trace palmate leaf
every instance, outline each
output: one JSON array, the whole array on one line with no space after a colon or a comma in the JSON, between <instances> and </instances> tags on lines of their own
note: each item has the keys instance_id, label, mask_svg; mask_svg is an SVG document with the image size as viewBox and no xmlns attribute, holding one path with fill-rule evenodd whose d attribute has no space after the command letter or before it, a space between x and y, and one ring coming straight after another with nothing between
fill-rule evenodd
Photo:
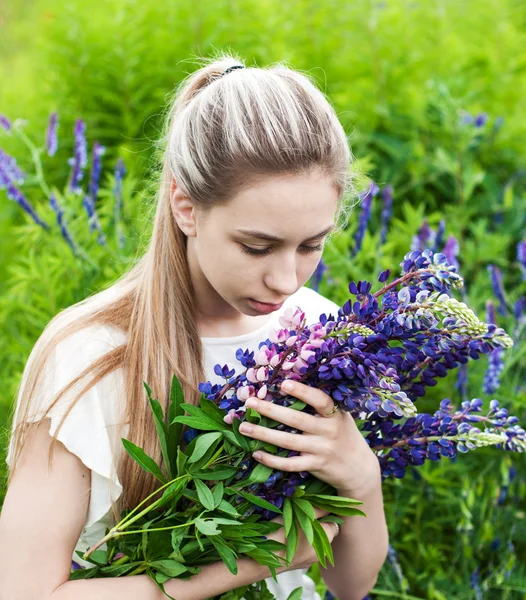
<instances>
[{"instance_id":1,"label":"palmate leaf","mask_svg":"<svg viewBox=\"0 0 526 600\"><path fill-rule=\"evenodd\" d=\"M196 478L195 482L197 494L200 502L205 508L209 510L213 510L216 506L215 500L213 495L209 488L200 480Z\"/></svg>"},{"instance_id":2,"label":"palmate leaf","mask_svg":"<svg viewBox=\"0 0 526 600\"><path fill-rule=\"evenodd\" d=\"M120 438L125 449L128 453L139 465L142 469L152 474L164 484L168 482L156 462L139 447L129 440L125 438Z\"/></svg>"},{"instance_id":3,"label":"palmate leaf","mask_svg":"<svg viewBox=\"0 0 526 600\"><path fill-rule=\"evenodd\" d=\"M143 384L147 392L149 402L152 410L160 446L167 474L168 480L175 478L173 477L172 465L168 453L168 442L167 444L168 430L164 418L163 410L158 400L152 398L151 388L144 381Z\"/></svg>"},{"instance_id":4,"label":"palmate leaf","mask_svg":"<svg viewBox=\"0 0 526 600\"><path fill-rule=\"evenodd\" d=\"M313 519L302 510L297 503L293 499L293 504L292 502L294 516L299 524L303 530L308 541L310 545L313 545L314 537L313 526L313 522L316 518Z\"/></svg>"},{"instance_id":5,"label":"palmate leaf","mask_svg":"<svg viewBox=\"0 0 526 600\"><path fill-rule=\"evenodd\" d=\"M282 514L282 511L276 506L258 496L239 490L237 493L252 503L263 508Z\"/></svg>"},{"instance_id":6,"label":"palmate leaf","mask_svg":"<svg viewBox=\"0 0 526 600\"><path fill-rule=\"evenodd\" d=\"M326 563L325 556L329 559L330 564L334 567L334 559L331 544L323 527L316 519L312 524L314 532L314 540L313 547L315 550L321 565L326 569Z\"/></svg>"},{"instance_id":7,"label":"palmate leaf","mask_svg":"<svg viewBox=\"0 0 526 600\"><path fill-rule=\"evenodd\" d=\"M211 536L211 540L218 552L220 556L232 574L237 575L238 571L237 562L236 563L237 556L234 551L227 546L223 543Z\"/></svg>"}]
</instances>

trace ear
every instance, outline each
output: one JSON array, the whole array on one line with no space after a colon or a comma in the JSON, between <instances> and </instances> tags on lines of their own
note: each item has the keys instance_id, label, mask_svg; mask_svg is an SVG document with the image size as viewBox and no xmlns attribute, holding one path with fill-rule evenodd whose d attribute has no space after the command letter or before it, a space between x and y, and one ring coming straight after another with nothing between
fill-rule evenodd
<instances>
[{"instance_id":1,"label":"ear","mask_svg":"<svg viewBox=\"0 0 526 600\"><path fill-rule=\"evenodd\" d=\"M188 237L196 237L196 226L195 217L196 209L189 199L176 184L175 178L172 178L172 181L170 191L170 203L173 216L182 232Z\"/></svg>"}]
</instances>

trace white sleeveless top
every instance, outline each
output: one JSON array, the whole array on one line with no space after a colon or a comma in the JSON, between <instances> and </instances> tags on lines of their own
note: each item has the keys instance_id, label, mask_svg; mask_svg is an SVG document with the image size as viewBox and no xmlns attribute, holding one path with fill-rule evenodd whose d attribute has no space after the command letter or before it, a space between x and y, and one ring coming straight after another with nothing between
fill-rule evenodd
<instances>
[{"instance_id":1,"label":"white sleeveless top","mask_svg":"<svg viewBox=\"0 0 526 600\"><path fill-rule=\"evenodd\" d=\"M114 525L111 515L110 479L112 461L116 461L118 452L123 452L122 443L115 435L119 422L123 400L119 393L123 388L123 368L109 374L87 391L73 408L60 429L57 438L91 470L91 485L89 506L85 524L74 551L84 552L105 535L105 529ZM63 387L97 358L127 341L127 334L113 327L98 325L78 331L58 344L48 363L42 382L39 386L40 394L34 401L36 406L29 419L35 421ZM214 366L227 364L238 373L244 369L235 356L238 348L256 350L272 329L281 327L278 320L287 308L298 306L305 312L308 324L317 322L321 314L337 316L339 306L313 290L304 286L286 300L281 309L270 315L268 321L258 329L247 334L225 338L200 337L203 345L205 374L212 383L223 382L214 372ZM278 584L270 576L266 581L270 592L279 600L286 600L291 591L303 585L302 600L321 600L312 579L306 575L307 569L285 571L277 575ZM50 434L54 435L67 407L67 402L87 384L85 379L63 397L47 415L50 420ZM120 496L122 489L118 476L113 477L114 500ZM113 286L97 295L104 301L116 293ZM82 559L74 552L71 560L89 569L92 564ZM10 468L13 452L13 441L11 437L6 460ZM32 359L33 350L26 363L26 370ZM25 369L21 386L25 382ZM15 414L15 423L18 411L18 403ZM126 427L121 437L126 437Z\"/></svg>"}]
</instances>

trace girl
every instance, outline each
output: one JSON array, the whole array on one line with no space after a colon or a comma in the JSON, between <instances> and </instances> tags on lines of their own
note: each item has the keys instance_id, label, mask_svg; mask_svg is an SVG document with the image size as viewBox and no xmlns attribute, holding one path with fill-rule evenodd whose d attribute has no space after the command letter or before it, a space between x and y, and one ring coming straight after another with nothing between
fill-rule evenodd
<instances>
[{"instance_id":1,"label":"girl","mask_svg":"<svg viewBox=\"0 0 526 600\"><path fill-rule=\"evenodd\" d=\"M198 382L217 379L213 369L216 363L236 365L236 349L256 349L288 308L300 307L312 323L323 313L337 315L338 306L304 285L318 266L326 237L346 221L345 195L352 189L349 173L351 155L345 133L329 102L308 77L281 64L268 68L247 68L231 54L208 60L181 83L170 106L161 140L164 152L152 238L144 256L112 286L59 313L44 330L27 360L18 394L7 461L10 468L7 493L0 521L0 598L32 600L159 600L164 596L147 576L68 581L72 564L89 567L78 555L103 536L106 528L116 523L122 509L133 507L157 488L157 481L139 468L122 448L121 437L128 438L161 463L155 427L143 385L145 381L165 408L173 372L181 381L187 402L198 403ZM335 487L340 494L362 500L367 517L346 517L337 538L335 524L322 523L333 545L335 565L321 570L326 585L341 600L361 600L373 586L387 554L388 543L378 462L348 413L335 412L332 398L320 390L295 382L290 394L314 406L318 416L304 414L295 425L302 435L255 427L245 435L300 452L296 457L280 458L261 452L261 463L286 471L307 470ZM188 580L168 580L166 591L178 600L205 599L265 578L277 599L286 599L291 590L302 585L304 600L321 600L306 572L317 556L303 536L291 567L278 569L277 584L267 569L251 559L239 559L236 577L219 561ZM260 401L257 410L283 423L289 423L293 410ZM283 528L272 537L284 542Z\"/></svg>"}]
</instances>

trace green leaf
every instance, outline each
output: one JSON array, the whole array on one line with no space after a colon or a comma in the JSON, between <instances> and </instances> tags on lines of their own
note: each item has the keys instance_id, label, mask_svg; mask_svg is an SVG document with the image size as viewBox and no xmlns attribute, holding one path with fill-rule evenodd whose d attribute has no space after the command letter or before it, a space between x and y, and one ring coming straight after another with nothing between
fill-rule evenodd
<instances>
[{"instance_id":1,"label":"green leaf","mask_svg":"<svg viewBox=\"0 0 526 600\"><path fill-rule=\"evenodd\" d=\"M343 505L352 505L363 504L363 501L353 499L342 496L332 496L320 494L316 494L315 498L325 501L326 504L331 503ZM309 501L313 502L314 498L313 496L312 500L309 496Z\"/></svg>"},{"instance_id":2,"label":"green leaf","mask_svg":"<svg viewBox=\"0 0 526 600\"><path fill-rule=\"evenodd\" d=\"M294 514L299 523L303 530L308 541L311 546L314 540L313 529L313 522L309 516L303 512L303 510L293 501L293 506Z\"/></svg>"},{"instance_id":3,"label":"green leaf","mask_svg":"<svg viewBox=\"0 0 526 600\"><path fill-rule=\"evenodd\" d=\"M184 401L183 391L180 383L175 374L173 374L170 392L170 401L168 411L168 432L167 441L169 458L172 466L176 463L177 452L182 440L182 432L183 426L172 421L178 416L184 416L184 410L181 405ZM177 475L182 475L182 472L177 471Z\"/></svg>"},{"instance_id":4,"label":"green leaf","mask_svg":"<svg viewBox=\"0 0 526 600\"><path fill-rule=\"evenodd\" d=\"M293 520L289 533L286 537L287 550L286 551L286 558L288 565L291 562L296 552L298 544L298 529L296 524L296 520Z\"/></svg>"},{"instance_id":5,"label":"green leaf","mask_svg":"<svg viewBox=\"0 0 526 600\"><path fill-rule=\"evenodd\" d=\"M214 442L217 442L222 436L221 432L211 432L211 433L199 435L196 439L197 440L193 450L192 454L188 460L188 463L194 463L198 461L207 451Z\"/></svg>"},{"instance_id":6,"label":"green leaf","mask_svg":"<svg viewBox=\"0 0 526 600\"><path fill-rule=\"evenodd\" d=\"M176 577L189 569L186 566L174 560L170 559L162 559L150 562L150 566L155 568L159 571L170 577Z\"/></svg>"},{"instance_id":7,"label":"green leaf","mask_svg":"<svg viewBox=\"0 0 526 600\"><path fill-rule=\"evenodd\" d=\"M282 515L282 511L276 506L275 506L266 500L258 496L254 495L250 493L239 490L238 494L245 498L247 500L256 505L266 509L271 510Z\"/></svg>"},{"instance_id":8,"label":"green leaf","mask_svg":"<svg viewBox=\"0 0 526 600\"><path fill-rule=\"evenodd\" d=\"M292 502L307 515L312 522L316 517L315 512L312 504L303 498L292 498Z\"/></svg>"},{"instance_id":9,"label":"green leaf","mask_svg":"<svg viewBox=\"0 0 526 600\"><path fill-rule=\"evenodd\" d=\"M186 473L185 465L186 465L188 457L187 456L181 449L180 447L177 447L177 454L176 465L178 477Z\"/></svg>"},{"instance_id":10,"label":"green leaf","mask_svg":"<svg viewBox=\"0 0 526 600\"><path fill-rule=\"evenodd\" d=\"M223 499L219 504L219 506L217 507L220 511L233 516L240 516L239 513L234 506L227 501Z\"/></svg>"},{"instance_id":11,"label":"green leaf","mask_svg":"<svg viewBox=\"0 0 526 600\"><path fill-rule=\"evenodd\" d=\"M189 480L189 478L181 478L183 479L176 480L165 489L162 495L159 500L159 503L156 508L160 508L169 502L176 502L181 495Z\"/></svg>"},{"instance_id":12,"label":"green leaf","mask_svg":"<svg viewBox=\"0 0 526 600\"><path fill-rule=\"evenodd\" d=\"M197 479L194 481L199 500L204 507L209 510L213 510L216 506L213 495L209 488L201 480Z\"/></svg>"},{"instance_id":13,"label":"green leaf","mask_svg":"<svg viewBox=\"0 0 526 600\"><path fill-rule=\"evenodd\" d=\"M239 430L240 425L242 420L234 418L232 424L232 428L238 442L240 446L248 452L252 451L251 450L251 439L243 435Z\"/></svg>"},{"instance_id":14,"label":"green leaf","mask_svg":"<svg viewBox=\"0 0 526 600\"><path fill-rule=\"evenodd\" d=\"M238 470L236 467L218 466L213 468L202 471L193 471L191 476L204 480L224 480L234 476Z\"/></svg>"},{"instance_id":15,"label":"green leaf","mask_svg":"<svg viewBox=\"0 0 526 600\"><path fill-rule=\"evenodd\" d=\"M332 513L343 516L354 516L358 515L367 516L364 512L356 508L350 507L340 506L336 506L332 505L319 501L313 499L312 502L314 506L321 509L326 510Z\"/></svg>"},{"instance_id":16,"label":"green leaf","mask_svg":"<svg viewBox=\"0 0 526 600\"><path fill-rule=\"evenodd\" d=\"M143 384L147 392L148 398L152 411L163 458L168 480L175 478L172 473L172 467L168 453L167 437L168 433L164 417L163 410L158 400L151 397L151 389L144 381Z\"/></svg>"},{"instance_id":17,"label":"green leaf","mask_svg":"<svg viewBox=\"0 0 526 600\"><path fill-rule=\"evenodd\" d=\"M179 416L174 419L174 422L178 423L182 423L188 425L193 428L204 431L216 431L220 429L219 425L215 422L205 416L194 417L192 416Z\"/></svg>"},{"instance_id":18,"label":"green leaf","mask_svg":"<svg viewBox=\"0 0 526 600\"><path fill-rule=\"evenodd\" d=\"M215 523L215 520L204 520L196 517L195 521L195 525L200 532L207 536L212 535L218 535L222 532L217 527Z\"/></svg>"},{"instance_id":19,"label":"green leaf","mask_svg":"<svg viewBox=\"0 0 526 600\"><path fill-rule=\"evenodd\" d=\"M325 556L327 556L332 566L334 566L334 559L331 544L323 527L316 519L312 524L315 538L314 543L312 544L323 567L326 568L326 563Z\"/></svg>"},{"instance_id":20,"label":"green leaf","mask_svg":"<svg viewBox=\"0 0 526 600\"><path fill-rule=\"evenodd\" d=\"M219 482L214 488L212 494L213 492L213 495L215 507L219 506L223 498L224 492L224 486L222 482Z\"/></svg>"},{"instance_id":21,"label":"green leaf","mask_svg":"<svg viewBox=\"0 0 526 600\"><path fill-rule=\"evenodd\" d=\"M142 469L152 474L164 484L168 482L161 470L154 460L144 452L145 451L126 438L120 438L125 449L128 453L139 465Z\"/></svg>"},{"instance_id":22,"label":"green leaf","mask_svg":"<svg viewBox=\"0 0 526 600\"><path fill-rule=\"evenodd\" d=\"M301 600L302 597L303 587L300 587L296 588L291 592L287 598L287 600Z\"/></svg>"},{"instance_id":23,"label":"green leaf","mask_svg":"<svg viewBox=\"0 0 526 600\"><path fill-rule=\"evenodd\" d=\"M207 397L203 394L200 400L200 407L205 415L216 422L224 429L225 425L224 419L225 413L212 401L206 398Z\"/></svg>"},{"instance_id":24,"label":"green leaf","mask_svg":"<svg viewBox=\"0 0 526 600\"><path fill-rule=\"evenodd\" d=\"M285 533L288 537L293 521L293 514L291 502L290 498L285 498L283 509L284 522L285 528Z\"/></svg>"},{"instance_id":25,"label":"green leaf","mask_svg":"<svg viewBox=\"0 0 526 600\"><path fill-rule=\"evenodd\" d=\"M212 542L216 548L220 556L225 563L232 574L237 575L238 571L237 562L236 563L237 556L234 551L227 546L216 539L212 537L210 538Z\"/></svg>"},{"instance_id":26,"label":"green leaf","mask_svg":"<svg viewBox=\"0 0 526 600\"><path fill-rule=\"evenodd\" d=\"M272 468L265 465L261 463L258 463L251 473L248 478L239 481L230 486L235 489L256 483L264 483L270 476L273 470Z\"/></svg>"}]
</instances>

